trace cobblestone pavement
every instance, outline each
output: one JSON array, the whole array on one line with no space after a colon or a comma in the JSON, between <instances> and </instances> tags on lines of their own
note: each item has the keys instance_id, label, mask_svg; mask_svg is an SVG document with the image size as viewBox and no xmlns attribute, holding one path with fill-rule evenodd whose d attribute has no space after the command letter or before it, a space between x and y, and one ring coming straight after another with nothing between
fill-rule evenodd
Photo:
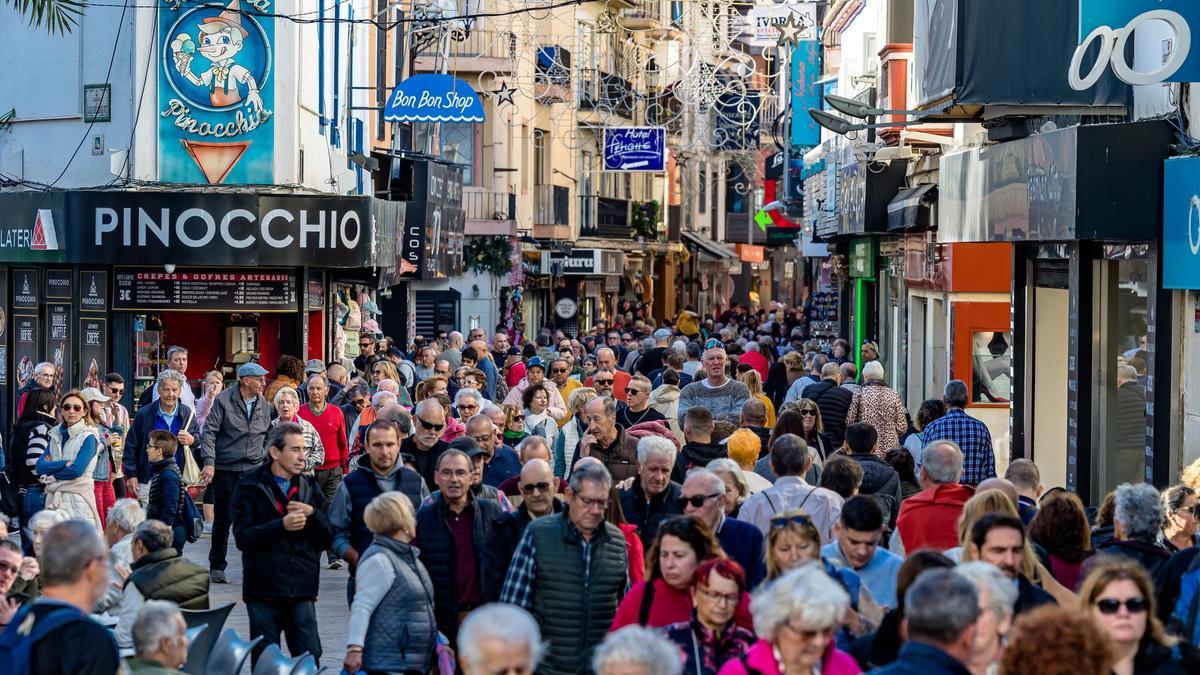
<instances>
[{"instance_id":1,"label":"cobblestone pavement","mask_svg":"<svg viewBox=\"0 0 1200 675\"><path fill-rule=\"evenodd\" d=\"M331 570L323 564L320 579L320 593L316 607L316 612L323 654L319 665L331 667L338 673L345 656L345 640L349 617L349 609L346 602L347 583L349 577L347 569ZM248 616L242 598L242 554L236 547L231 536L228 553L227 584L212 584L210 588L210 606L219 606L229 602L237 602L225 626L233 628L244 638L249 638ZM185 546L184 557L207 568L211 539L210 535L205 535L198 541ZM286 640L281 636L281 648L287 653ZM243 672L250 673L248 660Z\"/></svg>"}]
</instances>

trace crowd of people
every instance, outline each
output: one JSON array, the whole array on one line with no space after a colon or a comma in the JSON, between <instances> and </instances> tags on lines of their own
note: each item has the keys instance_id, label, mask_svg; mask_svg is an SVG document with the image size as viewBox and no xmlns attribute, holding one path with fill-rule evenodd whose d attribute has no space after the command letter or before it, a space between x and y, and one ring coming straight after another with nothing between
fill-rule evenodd
<instances>
[{"instance_id":1,"label":"crowd of people","mask_svg":"<svg viewBox=\"0 0 1200 675\"><path fill-rule=\"evenodd\" d=\"M1179 485L1122 484L1094 510L1062 488L1044 486L1034 462L1013 458L1000 477L988 427L967 413L968 384L951 380L941 399L923 402L914 419L887 380L874 343L860 344L858 370L848 341L808 341L791 316L735 310L703 320L689 309L664 326L638 320L572 337L550 327L531 337L503 330L452 332L404 346L372 332L359 335L360 357L333 364L282 356L269 385L263 365L243 363L228 387L220 373L206 373L194 391L185 349L177 346L132 415L123 405L125 381L113 372L100 387L55 394L53 378L31 378L5 448L8 504L22 543L0 539L0 672L175 674L188 658L182 610L208 608L211 584L226 584L230 533L242 561L242 589L256 661L270 644L322 659L317 600L323 567L348 573L344 671L351 673L599 673L603 675L896 674L1168 675L1200 671L1200 547L1200 462L1186 469ZM211 536L207 568L181 556L186 545Z\"/></svg>"}]
</instances>

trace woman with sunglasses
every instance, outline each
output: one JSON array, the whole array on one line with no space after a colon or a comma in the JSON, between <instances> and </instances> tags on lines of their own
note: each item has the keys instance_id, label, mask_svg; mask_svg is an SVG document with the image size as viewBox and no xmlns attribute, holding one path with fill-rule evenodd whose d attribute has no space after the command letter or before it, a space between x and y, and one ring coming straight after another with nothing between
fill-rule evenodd
<instances>
[{"instance_id":1,"label":"woman with sunglasses","mask_svg":"<svg viewBox=\"0 0 1200 675\"><path fill-rule=\"evenodd\" d=\"M669 625L664 630L665 636L679 648L685 658L683 671L684 675L715 675L722 664L745 655L756 640L754 633L748 629L734 624L734 613L747 591L744 571L739 564L726 558L713 558L700 564L693 579L691 593L694 609L690 620Z\"/></svg>"},{"instance_id":2,"label":"woman with sunglasses","mask_svg":"<svg viewBox=\"0 0 1200 675\"><path fill-rule=\"evenodd\" d=\"M535 435L543 437L552 443L558 430L557 421L548 413L549 395L545 387L527 387L522 394L522 399L524 419L524 430L527 435Z\"/></svg>"},{"instance_id":3,"label":"woman with sunglasses","mask_svg":"<svg viewBox=\"0 0 1200 675\"><path fill-rule=\"evenodd\" d=\"M1166 636L1162 625L1155 613L1154 585L1145 569L1135 561L1111 557L1095 566L1083 583L1079 598L1081 607L1107 634L1118 654L1118 659L1112 670L1113 675L1181 675L1188 672L1173 650L1177 641Z\"/></svg>"},{"instance_id":4,"label":"woman with sunglasses","mask_svg":"<svg viewBox=\"0 0 1200 675\"><path fill-rule=\"evenodd\" d=\"M766 548L767 586L790 571L811 562L818 562L825 571L848 594L850 611L846 616L846 627L838 637L841 644L848 644L853 637L864 635L873 630L882 619L883 611L875 601L857 573L845 567L835 565L821 556L822 541L818 529L808 513L798 508L778 513L770 519Z\"/></svg>"},{"instance_id":5,"label":"woman with sunglasses","mask_svg":"<svg viewBox=\"0 0 1200 675\"><path fill-rule=\"evenodd\" d=\"M46 508L66 510L71 519L93 522L99 532L104 530L96 504L93 475L101 444L99 432L83 397L78 390L71 390L62 396L59 405L63 422L51 429L49 446L42 458L37 461L35 472L43 478L46 491Z\"/></svg>"},{"instance_id":6,"label":"woman with sunglasses","mask_svg":"<svg viewBox=\"0 0 1200 675\"><path fill-rule=\"evenodd\" d=\"M504 444L514 448L519 443L526 437L525 424L525 415L522 409L516 405L504 404L500 406L505 416L505 420L503 434Z\"/></svg>"},{"instance_id":7,"label":"woman with sunglasses","mask_svg":"<svg viewBox=\"0 0 1200 675\"><path fill-rule=\"evenodd\" d=\"M759 639L744 656L727 662L719 671L720 675L748 675L755 673L762 675L858 675L862 671L853 658L838 648L835 638L849 609L850 599L844 589L835 584L831 584L819 564L810 562L790 571L771 584L756 593L751 605L755 631Z\"/></svg>"},{"instance_id":8,"label":"woman with sunglasses","mask_svg":"<svg viewBox=\"0 0 1200 675\"><path fill-rule=\"evenodd\" d=\"M646 580L633 585L619 605L610 632L631 624L653 627L661 627L689 620L693 609L691 589L696 570L704 562L714 558L725 557L710 529L699 519L689 516L677 516L663 520L646 556ZM747 628L751 625L748 602L744 596L737 606L736 621Z\"/></svg>"},{"instance_id":9,"label":"woman with sunglasses","mask_svg":"<svg viewBox=\"0 0 1200 675\"><path fill-rule=\"evenodd\" d=\"M1195 544L1197 532L1200 528L1200 500L1194 490L1181 484L1166 488L1161 495L1163 518L1163 525L1159 537L1159 543L1173 553L1189 548Z\"/></svg>"}]
</instances>

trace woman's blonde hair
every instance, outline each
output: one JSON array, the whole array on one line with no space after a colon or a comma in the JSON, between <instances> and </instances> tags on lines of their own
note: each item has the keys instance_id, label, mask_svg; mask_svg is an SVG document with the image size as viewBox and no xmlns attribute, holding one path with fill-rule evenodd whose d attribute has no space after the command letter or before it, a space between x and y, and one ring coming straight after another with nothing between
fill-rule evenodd
<instances>
[{"instance_id":1,"label":"woman's blonde hair","mask_svg":"<svg viewBox=\"0 0 1200 675\"><path fill-rule=\"evenodd\" d=\"M519 414L523 414L523 408L519 406L511 404L502 404L500 409L504 412L505 418L505 428L500 431L502 432L508 430L509 426L514 422L514 418Z\"/></svg>"},{"instance_id":2,"label":"woman's blonde hair","mask_svg":"<svg viewBox=\"0 0 1200 675\"><path fill-rule=\"evenodd\" d=\"M971 532L976 522L988 513L999 513L1019 517L1017 508L1005 493L997 489L989 489L976 493L965 504L958 520L958 533L963 562L975 560L971 552ZM1040 579L1036 556L1032 548L1029 537L1025 536L1025 542L1020 573L1028 579L1035 582Z\"/></svg>"},{"instance_id":3,"label":"woman's blonde hair","mask_svg":"<svg viewBox=\"0 0 1200 675\"><path fill-rule=\"evenodd\" d=\"M416 524L413 506L409 498L404 494L395 490L378 495L366 506L363 517L366 525L373 534L385 536L392 536L399 532L411 536L415 535Z\"/></svg>"},{"instance_id":4,"label":"woman's blonde hair","mask_svg":"<svg viewBox=\"0 0 1200 675\"><path fill-rule=\"evenodd\" d=\"M819 550L822 545L820 533L810 514L802 509L792 509L775 514L770 518L765 556L766 554L767 579L774 579L784 572L774 554L774 547L779 538L789 534L797 536L813 544Z\"/></svg>"},{"instance_id":5,"label":"woman's blonde hair","mask_svg":"<svg viewBox=\"0 0 1200 675\"><path fill-rule=\"evenodd\" d=\"M1148 604L1147 609L1148 622L1146 633L1143 637L1143 644L1148 638L1170 648L1179 643L1177 639L1167 635L1163 625L1157 616L1155 587L1145 568L1139 563L1132 560L1115 556L1104 556L1091 570L1089 574L1082 582L1079 594L1080 608L1085 612L1089 612L1092 606L1109 585L1117 581L1126 580L1135 584Z\"/></svg>"},{"instance_id":6,"label":"woman's blonde hair","mask_svg":"<svg viewBox=\"0 0 1200 675\"><path fill-rule=\"evenodd\" d=\"M58 403L60 411L64 402L70 398L75 398L79 400L82 406L82 421L87 425L93 427L98 426L95 418L93 417L90 404L84 398L80 390L76 389L71 389L61 396Z\"/></svg>"},{"instance_id":7,"label":"woman's blonde hair","mask_svg":"<svg viewBox=\"0 0 1200 675\"><path fill-rule=\"evenodd\" d=\"M1200 459L1197 459L1184 468L1181 475L1181 483L1195 491L1200 493Z\"/></svg>"},{"instance_id":8,"label":"woman's blonde hair","mask_svg":"<svg viewBox=\"0 0 1200 675\"><path fill-rule=\"evenodd\" d=\"M736 462L741 469L753 470L755 463L761 455L762 445L761 438L751 430L742 428L735 431L726 439L727 453L729 458Z\"/></svg>"},{"instance_id":9,"label":"woman's blonde hair","mask_svg":"<svg viewBox=\"0 0 1200 675\"><path fill-rule=\"evenodd\" d=\"M751 369L738 375L738 380L745 384L750 391L751 396L756 397L763 394L762 380L758 370Z\"/></svg>"},{"instance_id":10,"label":"woman's blonde hair","mask_svg":"<svg viewBox=\"0 0 1200 675\"><path fill-rule=\"evenodd\" d=\"M573 415L581 415L583 406L598 395L594 388L590 387L581 387L574 390L569 396L567 400L567 404L568 408Z\"/></svg>"}]
</instances>

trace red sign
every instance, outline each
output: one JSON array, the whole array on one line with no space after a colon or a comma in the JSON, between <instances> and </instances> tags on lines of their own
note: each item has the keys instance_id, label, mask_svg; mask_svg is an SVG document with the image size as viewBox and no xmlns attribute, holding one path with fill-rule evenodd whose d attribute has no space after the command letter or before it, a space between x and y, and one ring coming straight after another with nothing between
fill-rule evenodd
<instances>
[{"instance_id":1,"label":"red sign","mask_svg":"<svg viewBox=\"0 0 1200 675\"><path fill-rule=\"evenodd\" d=\"M741 262L756 263L761 263L765 261L765 247L760 245L740 244L736 245L739 258Z\"/></svg>"}]
</instances>

